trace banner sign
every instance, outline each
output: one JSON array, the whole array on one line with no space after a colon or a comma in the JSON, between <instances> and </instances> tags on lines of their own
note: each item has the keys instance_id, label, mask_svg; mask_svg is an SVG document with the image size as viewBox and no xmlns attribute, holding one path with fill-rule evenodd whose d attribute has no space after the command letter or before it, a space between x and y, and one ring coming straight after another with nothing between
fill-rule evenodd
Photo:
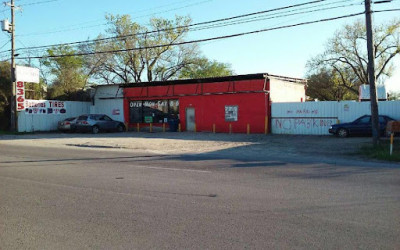
<instances>
[{"instance_id":1,"label":"banner sign","mask_svg":"<svg viewBox=\"0 0 400 250\"><path fill-rule=\"evenodd\" d=\"M39 83L39 69L30 67L22 66L17 65L15 69L15 73L16 81L26 82Z\"/></svg>"},{"instance_id":2,"label":"banner sign","mask_svg":"<svg viewBox=\"0 0 400 250\"><path fill-rule=\"evenodd\" d=\"M20 81L19 80L16 84L16 103L17 111L21 111L25 109L25 93L24 82Z\"/></svg>"},{"instance_id":3,"label":"banner sign","mask_svg":"<svg viewBox=\"0 0 400 250\"><path fill-rule=\"evenodd\" d=\"M26 100L25 103L25 113L28 114L47 114L49 115L66 114L67 112L66 102L62 101L50 100Z\"/></svg>"}]
</instances>

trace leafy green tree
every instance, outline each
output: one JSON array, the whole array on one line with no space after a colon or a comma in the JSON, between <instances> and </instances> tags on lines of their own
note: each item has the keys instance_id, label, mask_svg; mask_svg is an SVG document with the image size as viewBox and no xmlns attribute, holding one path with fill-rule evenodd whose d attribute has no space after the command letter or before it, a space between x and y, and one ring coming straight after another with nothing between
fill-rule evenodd
<instances>
[{"instance_id":1,"label":"leafy green tree","mask_svg":"<svg viewBox=\"0 0 400 250\"><path fill-rule=\"evenodd\" d=\"M215 61L216 60L211 61L204 57L200 57L193 60L193 61L180 71L178 79L189 79L202 78L213 77L228 76L234 74L230 64L223 63Z\"/></svg>"},{"instance_id":2,"label":"leafy green tree","mask_svg":"<svg viewBox=\"0 0 400 250\"><path fill-rule=\"evenodd\" d=\"M400 100L400 92L391 91L393 92L389 92L388 95L388 100Z\"/></svg>"},{"instance_id":3,"label":"leafy green tree","mask_svg":"<svg viewBox=\"0 0 400 250\"><path fill-rule=\"evenodd\" d=\"M63 45L46 50L49 57L42 59L41 64L45 67L41 70L47 70L50 77L45 81L51 84L48 85L48 97L54 99L60 97L73 95L76 92L81 90L85 87L89 77L85 72L83 67L84 63L82 57L76 56L71 56L77 53L77 51L68 46ZM67 55L62 57L50 57L54 55Z\"/></svg>"},{"instance_id":4,"label":"leafy green tree","mask_svg":"<svg viewBox=\"0 0 400 250\"><path fill-rule=\"evenodd\" d=\"M118 38L111 40L104 40L97 42L92 46L86 47L86 51L91 51L95 52L104 51L122 51L118 53L106 53L96 54L87 58L87 65L91 65L94 78L105 83L126 83L146 81L166 80L176 78L180 71L193 61L199 53L196 44L178 45L173 44L183 42L188 30L187 25L191 23L191 19L187 17L176 16L175 20L169 20L161 18L151 18L149 26L142 26L132 21L129 15L116 16L110 15L105 18L107 18L109 26L107 30L107 34ZM98 36L99 40L104 36Z\"/></svg>"},{"instance_id":5,"label":"leafy green tree","mask_svg":"<svg viewBox=\"0 0 400 250\"><path fill-rule=\"evenodd\" d=\"M7 61L1 61L0 64L0 130L4 130L8 129L9 125L10 112L11 80L11 66L9 62Z\"/></svg>"},{"instance_id":6,"label":"leafy green tree","mask_svg":"<svg viewBox=\"0 0 400 250\"><path fill-rule=\"evenodd\" d=\"M1 61L0 64L0 105L3 107L9 104L9 99L11 95L11 66L9 62L7 61Z\"/></svg>"},{"instance_id":7,"label":"leafy green tree","mask_svg":"<svg viewBox=\"0 0 400 250\"><path fill-rule=\"evenodd\" d=\"M358 94L358 87L362 84L369 84L368 78L367 68L368 61L366 41L366 30L364 20L359 20L354 23L349 25L345 25L342 29L338 30L332 38L328 40L325 51L321 54L309 60L307 64L307 76L317 75L324 71L335 72L330 76L335 77L331 81L332 92L335 92L335 86L340 86L349 93ZM378 83L382 83L386 79L391 76L394 68L393 63L393 59L400 54L400 20L394 20L387 24L378 25L374 27L375 45L375 59L376 75Z\"/></svg>"},{"instance_id":8,"label":"leafy green tree","mask_svg":"<svg viewBox=\"0 0 400 250\"><path fill-rule=\"evenodd\" d=\"M353 100L358 98L358 94L351 91L344 86L340 84L340 77L338 73L334 70L329 71L325 69L321 69L320 72L307 76L308 82L307 80L307 84L306 95L312 100L329 101L338 100L336 101L343 100Z\"/></svg>"}]
</instances>

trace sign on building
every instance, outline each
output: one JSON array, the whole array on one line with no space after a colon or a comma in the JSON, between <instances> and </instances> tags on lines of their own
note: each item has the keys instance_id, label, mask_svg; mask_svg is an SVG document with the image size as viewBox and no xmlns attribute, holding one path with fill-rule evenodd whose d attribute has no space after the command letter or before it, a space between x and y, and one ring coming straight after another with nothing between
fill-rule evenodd
<instances>
[{"instance_id":1,"label":"sign on building","mask_svg":"<svg viewBox=\"0 0 400 250\"><path fill-rule=\"evenodd\" d=\"M39 83L39 69L37 68L28 67L24 66L19 66L17 65L15 69L16 85L16 107L17 111L21 111L26 109L25 100L25 84L26 82Z\"/></svg>"},{"instance_id":2,"label":"sign on building","mask_svg":"<svg viewBox=\"0 0 400 250\"><path fill-rule=\"evenodd\" d=\"M26 82L39 83L39 69L30 67L22 66L17 65L15 69L15 73L16 81Z\"/></svg>"},{"instance_id":3,"label":"sign on building","mask_svg":"<svg viewBox=\"0 0 400 250\"><path fill-rule=\"evenodd\" d=\"M230 122L234 121L238 121L238 106L225 106L225 121Z\"/></svg>"},{"instance_id":4,"label":"sign on building","mask_svg":"<svg viewBox=\"0 0 400 250\"><path fill-rule=\"evenodd\" d=\"M20 111L25 109L25 93L24 82L20 81L19 80L16 84L16 99L17 111Z\"/></svg>"},{"instance_id":5,"label":"sign on building","mask_svg":"<svg viewBox=\"0 0 400 250\"><path fill-rule=\"evenodd\" d=\"M25 113L28 114L45 114L52 115L63 114L67 113L67 111L66 102L62 101L50 100L26 100L25 103Z\"/></svg>"}]
</instances>

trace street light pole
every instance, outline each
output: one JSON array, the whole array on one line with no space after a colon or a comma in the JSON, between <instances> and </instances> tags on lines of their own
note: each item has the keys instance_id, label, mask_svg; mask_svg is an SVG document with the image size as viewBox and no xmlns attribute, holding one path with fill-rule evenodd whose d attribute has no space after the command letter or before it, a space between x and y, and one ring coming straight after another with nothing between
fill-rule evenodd
<instances>
[{"instance_id":1,"label":"street light pole","mask_svg":"<svg viewBox=\"0 0 400 250\"><path fill-rule=\"evenodd\" d=\"M374 61L375 57L375 53L373 36L371 10L371 0L365 0L366 29L367 37L368 61L368 75L370 91L371 118L372 130L373 144L374 146L378 145L379 139L379 117L378 104L376 90L376 85L375 66Z\"/></svg>"}]
</instances>

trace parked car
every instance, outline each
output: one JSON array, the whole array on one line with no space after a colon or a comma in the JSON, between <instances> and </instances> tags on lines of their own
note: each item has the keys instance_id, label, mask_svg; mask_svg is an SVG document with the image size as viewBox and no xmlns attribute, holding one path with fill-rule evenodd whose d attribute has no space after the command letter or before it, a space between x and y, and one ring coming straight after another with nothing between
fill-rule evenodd
<instances>
[{"instance_id":1,"label":"parked car","mask_svg":"<svg viewBox=\"0 0 400 250\"><path fill-rule=\"evenodd\" d=\"M88 115L82 115L78 117L77 121L75 126L77 131L83 131L81 132L87 131L91 132L95 134L101 131L116 131L121 132L125 131L125 126L123 122L113 120L108 116L104 114L92 114Z\"/></svg>"},{"instance_id":2,"label":"parked car","mask_svg":"<svg viewBox=\"0 0 400 250\"><path fill-rule=\"evenodd\" d=\"M336 135L340 137L347 137L351 135L371 135L372 133L371 115L365 115L358 118L352 122L347 123L343 123L332 125L329 129L329 133ZM382 115L379 116L379 121L380 133L381 135L385 135L386 130L386 126L389 121L393 121L394 119L388 116Z\"/></svg>"},{"instance_id":3,"label":"parked car","mask_svg":"<svg viewBox=\"0 0 400 250\"><path fill-rule=\"evenodd\" d=\"M75 131L75 126L77 119L77 117L70 117L58 122L58 130L60 131L67 132L71 132Z\"/></svg>"}]
</instances>

